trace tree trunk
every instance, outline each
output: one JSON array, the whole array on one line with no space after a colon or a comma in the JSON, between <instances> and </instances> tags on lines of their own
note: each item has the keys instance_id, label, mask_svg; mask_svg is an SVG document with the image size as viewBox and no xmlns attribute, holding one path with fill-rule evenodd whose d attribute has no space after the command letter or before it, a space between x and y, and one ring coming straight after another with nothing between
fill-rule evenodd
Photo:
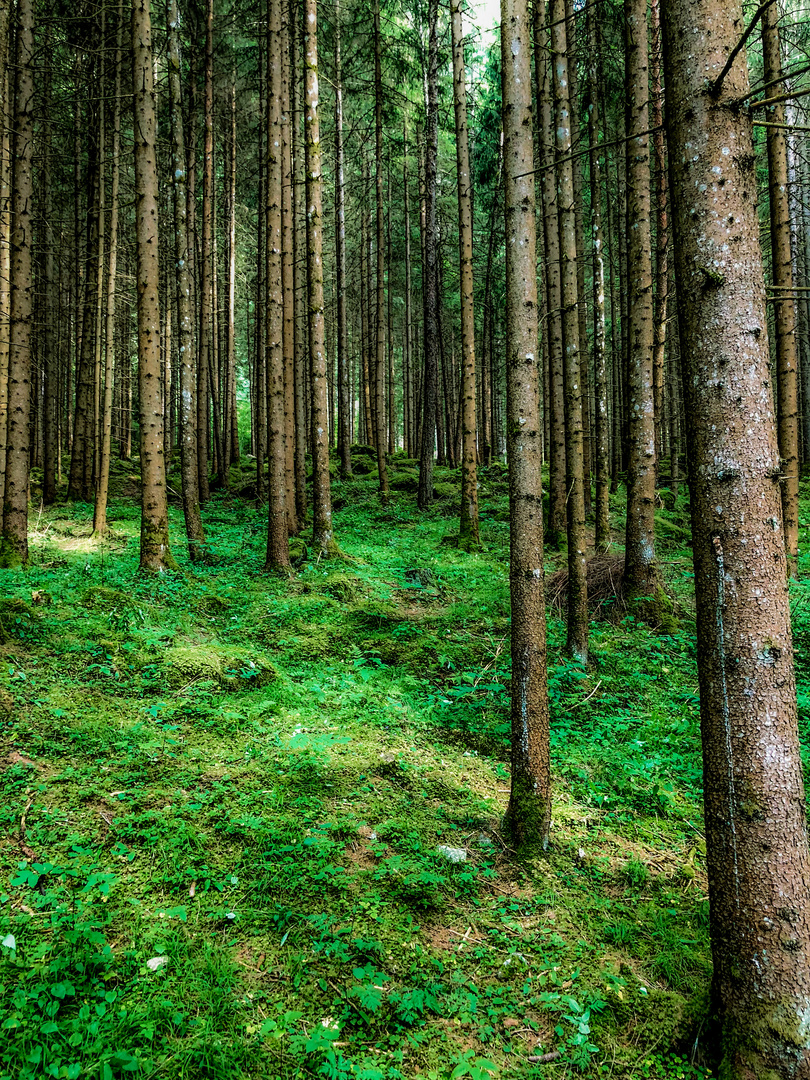
<instances>
[{"instance_id":1,"label":"tree trunk","mask_svg":"<svg viewBox=\"0 0 810 1080\"><path fill-rule=\"evenodd\" d=\"M180 68L180 18L177 0L168 0L168 40L172 138L172 166L174 201L174 240L180 369L180 403L179 416L181 467L181 490L190 560L195 561L208 561L208 550L200 513L196 421L196 359L194 347L193 314L187 213L186 154L181 95Z\"/></svg>"},{"instance_id":2,"label":"tree trunk","mask_svg":"<svg viewBox=\"0 0 810 1080\"><path fill-rule=\"evenodd\" d=\"M655 435L653 387L653 333L649 137L647 0L625 0L625 65L627 133L626 154L628 261L628 345L627 416L629 449L627 489L626 544L624 579L625 593L645 620L657 625L663 616L664 597L658 575L655 557Z\"/></svg>"},{"instance_id":3,"label":"tree trunk","mask_svg":"<svg viewBox=\"0 0 810 1080\"><path fill-rule=\"evenodd\" d=\"M286 488L284 410L283 294L282 269L282 186L283 182L282 127L282 51L286 43L282 28L282 0L267 0L268 27L268 102L266 243L267 249L266 278L266 346L268 446L268 539L265 569L274 572L289 572L288 518L286 504Z\"/></svg>"},{"instance_id":4,"label":"tree trunk","mask_svg":"<svg viewBox=\"0 0 810 1080\"><path fill-rule=\"evenodd\" d=\"M598 84L598 28L592 10L589 6L586 10L586 21L588 41L588 103L591 212L593 252L592 259L594 328L593 337L593 351L595 402L595 428L594 451L596 481L595 500L595 548L597 552L606 552L610 544L609 500L609 432L608 389L605 344L605 253L602 226L602 209Z\"/></svg>"},{"instance_id":5,"label":"tree trunk","mask_svg":"<svg viewBox=\"0 0 810 1080\"><path fill-rule=\"evenodd\" d=\"M468 131L466 80L461 0L451 0L451 16L453 51L454 103L457 157L461 324L462 346L462 471L459 546L466 550L480 546L477 485L475 328L473 282L473 223Z\"/></svg>"},{"instance_id":6,"label":"tree trunk","mask_svg":"<svg viewBox=\"0 0 810 1080\"><path fill-rule=\"evenodd\" d=\"M139 569L143 572L159 572L176 568L169 546L165 465L163 454L163 421L160 385L160 315L158 297L158 185L155 153L156 137L156 97L153 80L154 62L152 46L149 0L132 0L133 101L135 132L135 196L137 264L138 372L142 507Z\"/></svg>"},{"instance_id":7,"label":"tree trunk","mask_svg":"<svg viewBox=\"0 0 810 1080\"><path fill-rule=\"evenodd\" d=\"M16 72L13 111L12 194L8 392L8 411L5 482L0 549L0 568L15 568L28 564L28 503L30 444L30 407L32 290L33 114L34 92L33 65L33 0L18 0L16 15Z\"/></svg>"},{"instance_id":8,"label":"tree trunk","mask_svg":"<svg viewBox=\"0 0 810 1080\"><path fill-rule=\"evenodd\" d=\"M531 105L530 26L525 0L501 0L501 42L506 242L507 390L510 529L511 656L512 660L511 721L512 761L511 792L505 823L514 843L520 847L547 847L551 806L551 787L545 629L541 466L542 448L537 356L538 318L536 286L534 186Z\"/></svg>"},{"instance_id":9,"label":"tree trunk","mask_svg":"<svg viewBox=\"0 0 810 1080\"><path fill-rule=\"evenodd\" d=\"M340 0L335 0L335 204L337 332L336 338L338 398L338 450L341 476L346 479L352 475L351 451L351 426L350 419L351 403L349 382L346 301L346 275L345 187L344 170L342 63L341 54L341 19Z\"/></svg>"},{"instance_id":10,"label":"tree trunk","mask_svg":"<svg viewBox=\"0 0 810 1080\"><path fill-rule=\"evenodd\" d=\"M200 254L201 266L199 271L200 293L199 315L200 319L198 358L198 470L201 502L206 502L209 496L209 451L211 383L210 378L212 357L212 237L213 159L213 0L206 0L203 121L204 125L203 158L202 240Z\"/></svg>"},{"instance_id":11,"label":"tree trunk","mask_svg":"<svg viewBox=\"0 0 810 1080\"><path fill-rule=\"evenodd\" d=\"M376 340L375 385L376 443L380 498L384 505L389 501L388 473L386 453L387 449L385 357L386 320L385 303L385 265L383 187L382 77L381 62L380 0L374 0L375 78L375 150L376 234Z\"/></svg>"},{"instance_id":12,"label":"tree trunk","mask_svg":"<svg viewBox=\"0 0 810 1080\"><path fill-rule=\"evenodd\" d=\"M107 282L107 300L105 316L105 343L104 388L101 415L102 426L98 476L95 495L93 533L100 538L107 532L106 513L107 509L112 442L112 418L113 364L115 352L115 313L119 209L121 114L121 72L123 53L123 0L119 0L117 19L115 66L115 88L113 106L113 123L112 144L108 273Z\"/></svg>"},{"instance_id":13,"label":"tree trunk","mask_svg":"<svg viewBox=\"0 0 810 1080\"><path fill-rule=\"evenodd\" d=\"M433 500L434 441L436 432L439 335L437 281L438 247L437 195L438 135L438 0L428 0L428 54L426 88L425 169L425 212L423 278L424 318L424 357L422 387L422 412L419 481L417 501L419 509L426 509Z\"/></svg>"},{"instance_id":14,"label":"tree trunk","mask_svg":"<svg viewBox=\"0 0 810 1080\"><path fill-rule=\"evenodd\" d=\"M295 443L294 452L296 519L302 529L307 519L306 464L307 435L307 418L309 414L309 403L307 393L307 377L306 278L306 250L304 232L305 214L304 152L302 148L301 131L302 124L301 91L303 66L301 57L300 6L297 0L289 0L289 13L291 33L289 38L292 106L292 133L291 144L293 183L294 261L293 283L295 302Z\"/></svg>"},{"instance_id":15,"label":"tree trunk","mask_svg":"<svg viewBox=\"0 0 810 1080\"><path fill-rule=\"evenodd\" d=\"M773 282L775 294L773 308L775 335L778 434L781 463L781 483L784 532L789 574L794 577L798 571L799 491L799 435L798 358L796 336L796 318L788 198L787 146L784 103L779 102L769 109L768 116L770 125L766 130L769 181L770 226ZM785 90L782 74L778 6L773 2L762 14L763 75L766 82L774 84L768 91L769 96L780 96Z\"/></svg>"},{"instance_id":16,"label":"tree trunk","mask_svg":"<svg viewBox=\"0 0 810 1080\"><path fill-rule=\"evenodd\" d=\"M721 1062L719 1075L734 1080L810 1077L810 864L797 726L795 685L779 485L779 461L770 378L763 277L755 202L756 180L750 118L736 103L749 93L745 54L740 55L713 96L706 84L720 72L745 23L739 3L718 5L709 0L663 0L669 153L677 295L681 323L684 388L690 443L690 481L697 610L707 856L714 974L712 990Z\"/></svg>"},{"instance_id":17,"label":"tree trunk","mask_svg":"<svg viewBox=\"0 0 810 1080\"><path fill-rule=\"evenodd\" d=\"M294 16L298 6L293 2L282 10L284 45L282 59L282 258L284 384L284 422L286 501L289 535L297 535L301 527L296 514L295 432L295 307L294 274L295 245L293 211L293 178L291 103L291 76L293 36L295 32Z\"/></svg>"},{"instance_id":18,"label":"tree trunk","mask_svg":"<svg viewBox=\"0 0 810 1080\"><path fill-rule=\"evenodd\" d=\"M313 545L320 557L327 558L340 554L333 533L329 464L328 413L326 374L324 309L321 157L318 108L319 102L317 30L317 0L306 0L305 81L307 246L308 310L309 344L312 394L311 431L311 449L313 470Z\"/></svg>"},{"instance_id":19,"label":"tree trunk","mask_svg":"<svg viewBox=\"0 0 810 1080\"><path fill-rule=\"evenodd\" d=\"M660 475L660 460L662 453L665 395L665 353L667 332L668 280L668 230L667 201L668 193L663 122L664 97L661 80L662 46L660 24L659 0L650 0L651 47L650 51L652 116L654 161L656 218L656 248L653 347L653 393L655 416L656 473Z\"/></svg>"}]
</instances>

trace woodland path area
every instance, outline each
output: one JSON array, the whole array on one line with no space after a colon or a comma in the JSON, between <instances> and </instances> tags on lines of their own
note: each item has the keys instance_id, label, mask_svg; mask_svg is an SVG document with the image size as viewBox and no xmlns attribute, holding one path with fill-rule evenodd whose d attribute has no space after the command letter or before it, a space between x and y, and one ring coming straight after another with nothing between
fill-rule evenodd
<instances>
[{"instance_id":1,"label":"woodland path area","mask_svg":"<svg viewBox=\"0 0 810 1080\"><path fill-rule=\"evenodd\" d=\"M465 554L442 542L458 509L459 473L437 469L437 504L426 514L416 511L414 463L395 455L391 462L392 504L381 508L373 472L334 484L337 524L348 562L318 562L293 545L300 565L291 579L262 574L266 510L233 494L217 494L203 512L216 564L154 578L137 577L139 506L121 493L137 489L132 465L115 465L108 540L91 543L92 507L75 503L32 515L31 568L4 576L1 592L2 826L0 833L0 1072L1 1076L361 1077L529 1076L706 1077L693 1019L704 1006L710 969L692 585L685 499L657 512L662 558L680 629L662 636L629 618L592 621L588 671L564 656L565 622L549 614L549 676L555 789L551 848L546 856L517 861L498 833L509 792L508 522L505 469L494 464L481 475L482 552ZM794 585L800 712L805 698L807 585ZM170 507L171 526L180 529L180 509ZM565 557L551 554L548 573Z\"/></svg>"}]
</instances>

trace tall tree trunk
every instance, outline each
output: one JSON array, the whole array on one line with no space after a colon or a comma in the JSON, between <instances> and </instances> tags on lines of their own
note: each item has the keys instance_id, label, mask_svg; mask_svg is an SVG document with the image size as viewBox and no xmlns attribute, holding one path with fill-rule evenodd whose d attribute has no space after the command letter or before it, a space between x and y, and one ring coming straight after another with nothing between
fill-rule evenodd
<instances>
[{"instance_id":1,"label":"tall tree trunk","mask_svg":"<svg viewBox=\"0 0 810 1080\"><path fill-rule=\"evenodd\" d=\"M451 18L453 50L454 103L457 159L461 322L462 348L462 472L459 546L466 549L477 547L480 543L477 485L475 326L473 284L473 223L467 111L466 72L464 61L464 43L461 8L461 0L451 0Z\"/></svg>"},{"instance_id":2,"label":"tall tree trunk","mask_svg":"<svg viewBox=\"0 0 810 1080\"><path fill-rule=\"evenodd\" d=\"M5 483L0 541L0 568L15 568L28 564L28 503L30 444L30 407L32 290L33 114L34 92L33 65L33 0L18 0L16 15L15 91L13 108L12 195L8 391L8 410Z\"/></svg>"},{"instance_id":3,"label":"tall tree trunk","mask_svg":"<svg viewBox=\"0 0 810 1080\"><path fill-rule=\"evenodd\" d=\"M198 357L198 466L200 497L202 502L208 501L209 491L210 379L212 360L212 209L213 187L213 0L206 0L204 76L203 123L204 127L203 158L202 239L200 254L199 285L200 292L199 315L200 319Z\"/></svg>"},{"instance_id":4,"label":"tall tree trunk","mask_svg":"<svg viewBox=\"0 0 810 1080\"><path fill-rule=\"evenodd\" d=\"M782 463L781 479L783 522L789 574L794 577L798 573L799 487L799 429L798 360L796 336L796 317L788 199L787 146L784 103L778 102L768 112L770 126L766 130L769 178L770 227L773 281L775 294L773 308L775 336L777 404L779 449ZM771 3L762 14L763 75L766 83L774 83L767 93L779 97L785 90L782 74L780 39L778 26L779 10L776 3Z\"/></svg>"},{"instance_id":5,"label":"tall tree trunk","mask_svg":"<svg viewBox=\"0 0 810 1080\"><path fill-rule=\"evenodd\" d=\"M93 533L100 538L108 531L106 518L112 445L112 418L113 364L115 352L115 314L119 208L118 203L120 180L121 94L121 72L123 53L123 29L124 19L123 0L119 0L117 19L112 143L108 273L107 278L107 299L105 317L105 343L104 388L101 415L102 424L99 469L95 495Z\"/></svg>"},{"instance_id":6,"label":"tall tree trunk","mask_svg":"<svg viewBox=\"0 0 810 1080\"><path fill-rule=\"evenodd\" d=\"M180 369L180 397L179 420L181 466L181 489L189 554L191 561L207 561L208 550L200 513L196 420L196 362L194 337L187 206L186 153L181 94L180 18L178 0L168 0L168 25L169 81L172 135L172 166L174 201L174 248Z\"/></svg>"},{"instance_id":7,"label":"tall tree trunk","mask_svg":"<svg viewBox=\"0 0 810 1080\"><path fill-rule=\"evenodd\" d=\"M133 0L132 15L133 97L135 137L135 179L138 341L138 372L142 509L139 568L143 572L158 572L177 568L169 548L166 482L163 448L163 421L160 385L160 315L158 297L158 187L155 151L156 141L156 97L153 79L154 65L149 0Z\"/></svg>"},{"instance_id":8,"label":"tall tree trunk","mask_svg":"<svg viewBox=\"0 0 810 1080\"><path fill-rule=\"evenodd\" d=\"M285 436L284 425L283 283L282 278L282 186L283 182L282 129L282 51L287 43L282 28L282 0L267 0L268 24L268 101L266 244L267 248L266 279L266 346L268 445L268 539L265 568L273 572L289 572L288 518L286 504Z\"/></svg>"},{"instance_id":9,"label":"tall tree trunk","mask_svg":"<svg viewBox=\"0 0 810 1080\"><path fill-rule=\"evenodd\" d=\"M660 0L650 0L650 22L651 38L650 61L655 190L656 222L656 250L653 349L653 393L655 418L656 471L660 471L665 398L665 354L667 334L668 279L668 225L667 206L668 190L666 166L665 139L663 124L664 97L661 79L662 49L659 6Z\"/></svg>"},{"instance_id":10,"label":"tall tree trunk","mask_svg":"<svg viewBox=\"0 0 810 1080\"><path fill-rule=\"evenodd\" d=\"M301 51L301 38L300 5L298 0L289 0L292 112L292 137L291 142L293 179L294 263L295 329L295 446L294 450L296 489L296 519L302 529L307 519L306 460L309 407L307 370L308 334L306 323L306 268L305 211L304 150L301 137L302 119L301 88L303 81L303 65Z\"/></svg>"},{"instance_id":11,"label":"tall tree trunk","mask_svg":"<svg viewBox=\"0 0 810 1080\"><path fill-rule=\"evenodd\" d=\"M13 39L10 3L0 4L0 497L4 493L5 484L7 441L9 353L10 249L11 207L10 175L12 131L11 110L13 91L12 65L8 63L10 43ZM2 515L0 503L0 520Z\"/></svg>"},{"instance_id":12,"label":"tall tree trunk","mask_svg":"<svg viewBox=\"0 0 810 1080\"><path fill-rule=\"evenodd\" d=\"M58 415L59 361L62 354L59 341L59 283L56 270L56 242L57 230L54 220L54 189L52 131L47 124L43 136L41 174L41 186L43 193L43 295L44 311L43 316L44 390L43 425L44 457L43 478L43 505L52 505L56 498L59 449L58 440ZM48 115L52 104L52 72L46 72L47 83L45 108ZM2 315L0 315L0 335L5 336L7 332ZM0 17L0 34L5 33ZM0 119L4 113L0 105Z\"/></svg>"},{"instance_id":13,"label":"tall tree trunk","mask_svg":"<svg viewBox=\"0 0 810 1080\"><path fill-rule=\"evenodd\" d=\"M546 541L551 548L559 548L566 526L566 461L564 403L565 399L564 382L562 309L562 290L558 192L555 178L554 161L555 132L552 99L550 61L544 56L546 5L536 4L534 10L535 71L538 123L538 157L542 211L542 227L545 273L545 337L549 360L550 383L549 389L550 436L549 459L549 497Z\"/></svg>"},{"instance_id":14,"label":"tall tree trunk","mask_svg":"<svg viewBox=\"0 0 810 1080\"><path fill-rule=\"evenodd\" d=\"M231 72L230 101L228 209L228 280L226 352L228 429L224 432L224 441L229 444L228 461L239 461L240 455L236 390L236 199L237 173L237 124L236 101L236 70L234 65Z\"/></svg>"},{"instance_id":15,"label":"tall tree trunk","mask_svg":"<svg viewBox=\"0 0 810 1080\"><path fill-rule=\"evenodd\" d=\"M512 683L511 702L512 775L510 800L505 822L514 843L520 847L547 847L551 806L551 787L545 629L541 466L542 444L537 356L538 320L536 284L534 187L531 107L530 26L525 0L501 0L501 44L506 242L507 390L510 527L510 571Z\"/></svg>"},{"instance_id":16,"label":"tall tree trunk","mask_svg":"<svg viewBox=\"0 0 810 1080\"><path fill-rule=\"evenodd\" d=\"M387 461L386 457L387 443L385 377L385 344L386 328L385 295L385 251L384 238L382 96L380 6L380 0L374 0L375 72L375 149L376 237L376 338L375 385L376 443L380 498L384 504L388 502L389 494Z\"/></svg>"},{"instance_id":17,"label":"tall tree trunk","mask_svg":"<svg viewBox=\"0 0 810 1080\"><path fill-rule=\"evenodd\" d=\"M438 0L428 0L428 54L426 88L425 166L425 211L423 275L424 319L424 357L422 387L422 413L419 480L417 502L420 509L426 509L433 499L434 444L437 420L439 329L437 281L438 248L437 196L438 134Z\"/></svg>"},{"instance_id":18,"label":"tall tree trunk","mask_svg":"<svg viewBox=\"0 0 810 1080\"><path fill-rule=\"evenodd\" d=\"M338 450L341 476L345 478L352 476L351 449L351 425L350 420L351 402L349 381L346 300L346 275L345 187L344 170L342 66L341 47L341 17L340 0L335 0L335 204L337 332L336 337L338 395Z\"/></svg>"},{"instance_id":19,"label":"tall tree trunk","mask_svg":"<svg viewBox=\"0 0 810 1080\"><path fill-rule=\"evenodd\" d=\"M405 244L405 298L404 377L403 413L404 431L404 446L407 457L413 458L416 453L414 402L414 366L413 343L412 308L411 252L408 156L407 113L405 113L403 124L403 201Z\"/></svg>"},{"instance_id":20,"label":"tall tree trunk","mask_svg":"<svg viewBox=\"0 0 810 1080\"><path fill-rule=\"evenodd\" d=\"M721 1061L719 1075L734 1080L810 1076L810 862L798 735L792 646L779 487L779 452L774 428L763 276L755 204L756 178L750 118L737 104L749 91L745 54L741 54L714 93L707 88L707 76L716 78L746 24L739 3L718 5L709 0L663 0L668 129L677 297L681 326L685 400L690 438L690 485L697 608L706 837L714 975L712 989Z\"/></svg>"},{"instance_id":21,"label":"tall tree trunk","mask_svg":"<svg viewBox=\"0 0 810 1080\"><path fill-rule=\"evenodd\" d=\"M317 25L317 0L306 0L305 79L306 184L307 232L308 325L312 395L311 430L311 448L313 468L313 544L320 557L328 558L340 554L333 533L329 464L328 414L327 401L324 310L321 156L318 107L319 103Z\"/></svg>"},{"instance_id":22,"label":"tall tree trunk","mask_svg":"<svg viewBox=\"0 0 810 1080\"><path fill-rule=\"evenodd\" d=\"M655 557L655 435L653 385L653 333L649 137L647 0L625 0L625 64L627 132L626 157L628 245L628 351L627 414L629 446L624 586L627 597L634 602L645 598L639 610L647 621L658 623L663 615L663 597Z\"/></svg>"},{"instance_id":23,"label":"tall tree trunk","mask_svg":"<svg viewBox=\"0 0 810 1080\"><path fill-rule=\"evenodd\" d=\"M592 258L594 331L593 336L593 351L595 402L595 429L594 452L596 480L595 501L595 547L597 552L605 552L610 544L609 499L609 427L607 374L605 344L605 255L602 222L601 170L599 144L598 57L598 28L592 10L589 6L586 10L586 21L588 41L588 104L591 211L593 254Z\"/></svg>"},{"instance_id":24,"label":"tall tree trunk","mask_svg":"<svg viewBox=\"0 0 810 1080\"><path fill-rule=\"evenodd\" d=\"M577 265L577 244L574 199L573 164L571 158L572 139L566 23L563 0L552 0L549 10L551 29L551 66L553 74L558 220L560 238L563 345L563 365L565 388L565 428L567 549L568 553L567 626L567 650L573 658L583 664L587 663L588 641L587 576L587 546L585 522L585 465L583 447L583 407L579 329L579 299Z\"/></svg>"},{"instance_id":25,"label":"tall tree trunk","mask_svg":"<svg viewBox=\"0 0 810 1080\"><path fill-rule=\"evenodd\" d=\"M292 38L295 32L294 16L298 5L293 2L282 11L284 46L282 64L282 277L283 301L284 406L286 501L289 534L296 536L301 528L296 512L295 435L295 312L294 267L295 249L293 207L293 177L291 103Z\"/></svg>"}]
</instances>

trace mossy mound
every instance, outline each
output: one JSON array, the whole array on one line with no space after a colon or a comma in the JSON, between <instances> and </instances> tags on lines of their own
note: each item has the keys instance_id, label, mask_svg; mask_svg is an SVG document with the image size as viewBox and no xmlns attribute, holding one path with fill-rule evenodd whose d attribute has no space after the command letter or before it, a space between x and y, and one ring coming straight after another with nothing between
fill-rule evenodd
<instances>
[{"instance_id":1,"label":"mossy mound","mask_svg":"<svg viewBox=\"0 0 810 1080\"><path fill-rule=\"evenodd\" d=\"M262 655L237 647L214 643L208 643L203 645L174 647L168 650L164 658L164 668L169 685L176 690L193 683L210 681L227 690L243 690L267 685L279 676L276 670Z\"/></svg>"},{"instance_id":2,"label":"mossy mound","mask_svg":"<svg viewBox=\"0 0 810 1080\"><path fill-rule=\"evenodd\" d=\"M354 604L363 598L365 591L359 581L346 574L334 574L329 576L327 580L319 584L319 591L343 604Z\"/></svg>"},{"instance_id":3,"label":"mossy mound","mask_svg":"<svg viewBox=\"0 0 810 1080\"><path fill-rule=\"evenodd\" d=\"M389 486L391 490L409 493L417 493L419 485L419 475L417 471L411 470L398 470L392 472L389 477Z\"/></svg>"},{"instance_id":4,"label":"mossy mound","mask_svg":"<svg viewBox=\"0 0 810 1080\"><path fill-rule=\"evenodd\" d=\"M399 457L395 455L391 458L390 465L394 470L419 469L419 461L415 459L406 457Z\"/></svg>"},{"instance_id":5,"label":"mossy mound","mask_svg":"<svg viewBox=\"0 0 810 1080\"><path fill-rule=\"evenodd\" d=\"M352 459L352 467L354 475L363 477L370 479L377 474L376 457L372 459L371 457L363 456Z\"/></svg>"},{"instance_id":6,"label":"mossy mound","mask_svg":"<svg viewBox=\"0 0 810 1080\"><path fill-rule=\"evenodd\" d=\"M0 598L0 644L7 643L13 635L12 626L21 624L30 624L36 617L31 607L22 599L14 597Z\"/></svg>"},{"instance_id":7,"label":"mossy mound","mask_svg":"<svg viewBox=\"0 0 810 1080\"><path fill-rule=\"evenodd\" d=\"M81 605L89 610L106 611L112 611L116 609L134 610L139 606L138 599L134 596L120 590L104 586L92 586L85 591L81 598Z\"/></svg>"}]
</instances>

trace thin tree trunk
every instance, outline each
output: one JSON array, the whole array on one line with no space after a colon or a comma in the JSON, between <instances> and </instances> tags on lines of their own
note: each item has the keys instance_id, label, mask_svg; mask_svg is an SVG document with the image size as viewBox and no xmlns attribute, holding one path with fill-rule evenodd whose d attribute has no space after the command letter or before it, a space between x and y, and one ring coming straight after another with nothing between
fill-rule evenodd
<instances>
[{"instance_id":1,"label":"thin tree trunk","mask_svg":"<svg viewBox=\"0 0 810 1080\"><path fill-rule=\"evenodd\" d=\"M341 17L340 0L335 0L335 205L337 319L336 351L337 355L338 409L338 450L341 476L345 478L352 476L351 449L351 424L350 420L351 402L349 381L346 300L346 275L345 187L344 170L342 62L341 53Z\"/></svg>"},{"instance_id":2,"label":"thin tree trunk","mask_svg":"<svg viewBox=\"0 0 810 1080\"><path fill-rule=\"evenodd\" d=\"M328 414L327 405L323 275L321 159L318 104L319 106L317 24L317 0L305 0L305 101L308 313L309 341L312 394L311 445L313 469L313 544L320 557L327 558L340 554L333 533L329 465Z\"/></svg>"},{"instance_id":3,"label":"thin tree trunk","mask_svg":"<svg viewBox=\"0 0 810 1080\"><path fill-rule=\"evenodd\" d=\"M28 565L28 499L30 456L30 409L32 290L33 114L34 93L33 62L33 0L18 0L16 14L15 88L13 109L12 192L8 390L8 411L5 483L0 541L0 568L13 568Z\"/></svg>"},{"instance_id":4,"label":"thin tree trunk","mask_svg":"<svg viewBox=\"0 0 810 1080\"><path fill-rule=\"evenodd\" d=\"M158 185L155 153L156 137L156 97L153 80L154 60L152 46L149 0L133 0L132 15L133 96L135 135L135 176L137 285L140 452L142 503L140 553L140 571L159 572L176 568L169 546L165 464L163 454L163 421L160 387L160 315L158 297Z\"/></svg>"},{"instance_id":5,"label":"thin tree trunk","mask_svg":"<svg viewBox=\"0 0 810 1080\"><path fill-rule=\"evenodd\" d=\"M505 823L513 842L520 847L547 847L550 822L551 788L544 596L542 496L541 473L542 447L537 356L538 320L536 285L534 185L531 109L530 26L525 0L501 0L501 44L506 242L507 386L510 529L511 652L512 658L511 718L512 761L511 792Z\"/></svg>"},{"instance_id":6,"label":"thin tree trunk","mask_svg":"<svg viewBox=\"0 0 810 1080\"><path fill-rule=\"evenodd\" d=\"M294 273L295 245L293 211L293 185L291 103L291 88L292 38L295 31L294 15L298 5L293 2L282 10L284 47L282 61L282 254L284 384L284 425L286 492L286 503L289 534L295 536L301 528L296 513L295 436L295 306Z\"/></svg>"},{"instance_id":7,"label":"thin tree trunk","mask_svg":"<svg viewBox=\"0 0 810 1080\"><path fill-rule=\"evenodd\" d=\"M609 499L609 438L608 391L605 346L605 258L602 222L601 170L599 144L598 55L597 23L589 6L586 10L586 21L588 41L588 119L589 123L591 212L593 255L593 308L594 316L593 351L595 399L595 471L596 475L595 508L595 547L597 552L605 552L610 544Z\"/></svg>"},{"instance_id":8,"label":"thin tree trunk","mask_svg":"<svg viewBox=\"0 0 810 1080\"><path fill-rule=\"evenodd\" d=\"M302 118L301 91L303 66L301 53L300 6L297 0L289 0L291 34L290 38L292 111L292 136L291 143L293 182L294 258L295 330L295 435L294 462L296 485L296 517L299 527L303 528L307 518L306 461L309 402L307 394L307 361L306 292L306 272L305 211L304 152L301 136Z\"/></svg>"},{"instance_id":9,"label":"thin tree trunk","mask_svg":"<svg viewBox=\"0 0 810 1080\"><path fill-rule=\"evenodd\" d=\"M572 138L566 25L563 0L552 0L549 9L551 29L551 57L555 110L557 197L560 240L563 341L563 362L565 389L565 445L567 501L566 506L568 554L567 625L567 652L580 663L586 665L588 653L587 552L585 518L585 466L583 446L583 408L578 303L577 244L574 199L573 163L571 159Z\"/></svg>"},{"instance_id":10,"label":"thin tree trunk","mask_svg":"<svg viewBox=\"0 0 810 1080\"><path fill-rule=\"evenodd\" d=\"M473 230L472 185L470 169L464 41L460 0L451 0L451 20L453 51L454 102L457 158L461 323L462 345L462 471L459 546L466 550L480 546L477 484L477 460L475 333L473 280Z\"/></svg>"},{"instance_id":11,"label":"thin tree trunk","mask_svg":"<svg viewBox=\"0 0 810 1080\"><path fill-rule=\"evenodd\" d=\"M380 498L385 505L389 499L388 471L386 455L387 449L385 375L385 339L386 335L385 288L385 266L383 184L382 95L380 8L380 0L374 0L375 72L375 181L376 203L376 341L375 384L376 443Z\"/></svg>"},{"instance_id":12,"label":"thin tree trunk","mask_svg":"<svg viewBox=\"0 0 810 1080\"><path fill-rule=\"evenodd\" d=\"M179 29L180 19L178 0L168 0L169 87L170 91L172 135L172 166L174 201L174 247L180 368L180 398L179 421L181 466L181 489L189 555L192 561L207 561L209 555L200 513L196 420L196 359L194 345L193 312L189 250L186 174L186 153L181 96L180 66L181 62Z\"/></svg>"},{"instance_id":13,"label":"thin tree trunk","mask_svg":"<svg viewBox=\"0 0 810 1080\"><path fill-rule=\"evenodd\" d=\"M654 157L656 232L655 294L653 318L653 392L655 419L656 470L660 473L664 411L665 354L667 330L668 282L668 228L667 205L668 193L663 119L664 97L661 80L662 46L660 24L659 0L650 0L651 48L650 52L652 117Z\"/></svg>"},{"instance_id":14,"label":"thin tree trunk","mask_svg":"<svg viewBox=\"0 0 810 1080\"><path fill-rule=\"evenodd\" d=\"M799 490L798 356L796 338L796 317L788 198L787 140L784 127L770 126L766 129L769 177L770 226L773 282L775 290L773 309L775 336L777 402L779 450L782 462L781 477L783 524L789 575L796 576L798 572ZM784 93L777 5L773 2L762 14L763 74L765 81L775 85L767 92L774 97ZM769 122L774 125L785 125L785 105L779 102L768 111Z\"/></svg>"},{"instance_id":15,"label":"thin tree trunk","mask_svg":"<svg viewBox=\"0 0 810 1080\"><path fill-rule=\"evenodd\" d=\"M204 125L203 158L203 177L201 265L199 272L200 292L199 314L200 318L198 361L198 462L200 497L202 502L208 501L209 493L209 452L211 383L210 376L212 361L212 210L213 188L213 0L206 0L203 119Z\"/></svg>"},{"instance_id":16,"label":"thin tree trunk","mask_svg":"<svg viewBox=\"0 0 810 1080\"><path fill-rule=\"evenodd\" d=\"M112 418L113 364L115 353L115 314L118 236L120 169L121 110L121 72L123 53L123 31L124 17L123 0L119 0L117 18L117 31L115 61L115 87L113 105L109 242L109 251L105 321L105 351L103 400L101 414L102 424L99 473L96 486L93 531L97 537L102 537L107 531L106 513L107 509L112 442Z\"/></svg>"},{"instance_id":17,"label":"thin tree trunk","mask_svg":"<svg viewBox=\"0 0 810 1080\"><path fill-rule=\"evenodd\" d=\"M422 413L419 481L417 502L420 509L426 509L433 500L434 443L437 423L437 395L439 332L437 282L438 247L437 199L438 131L438 0L428 0L428 55L426 89L425 168L425 212L423 278L424 316L424 357L422 387Z\"/></svg>"},{"instance_id":18,"label":"thin tree trunk","mask_svg":"<svg viewBox=\"0 0 810 1080\"><path fill-rule=\"evenodd\" d=\"M268 444L268 539L265 569L274 572L288 573L290 568L286 498L284 407L283 297L282 264L282 186L283 182L282 129L282 51L287 43L282 27L282 0L267 0L268 43L267 215L265 236L267 248L266 345Z\"/></svg>"}]
</instances>

